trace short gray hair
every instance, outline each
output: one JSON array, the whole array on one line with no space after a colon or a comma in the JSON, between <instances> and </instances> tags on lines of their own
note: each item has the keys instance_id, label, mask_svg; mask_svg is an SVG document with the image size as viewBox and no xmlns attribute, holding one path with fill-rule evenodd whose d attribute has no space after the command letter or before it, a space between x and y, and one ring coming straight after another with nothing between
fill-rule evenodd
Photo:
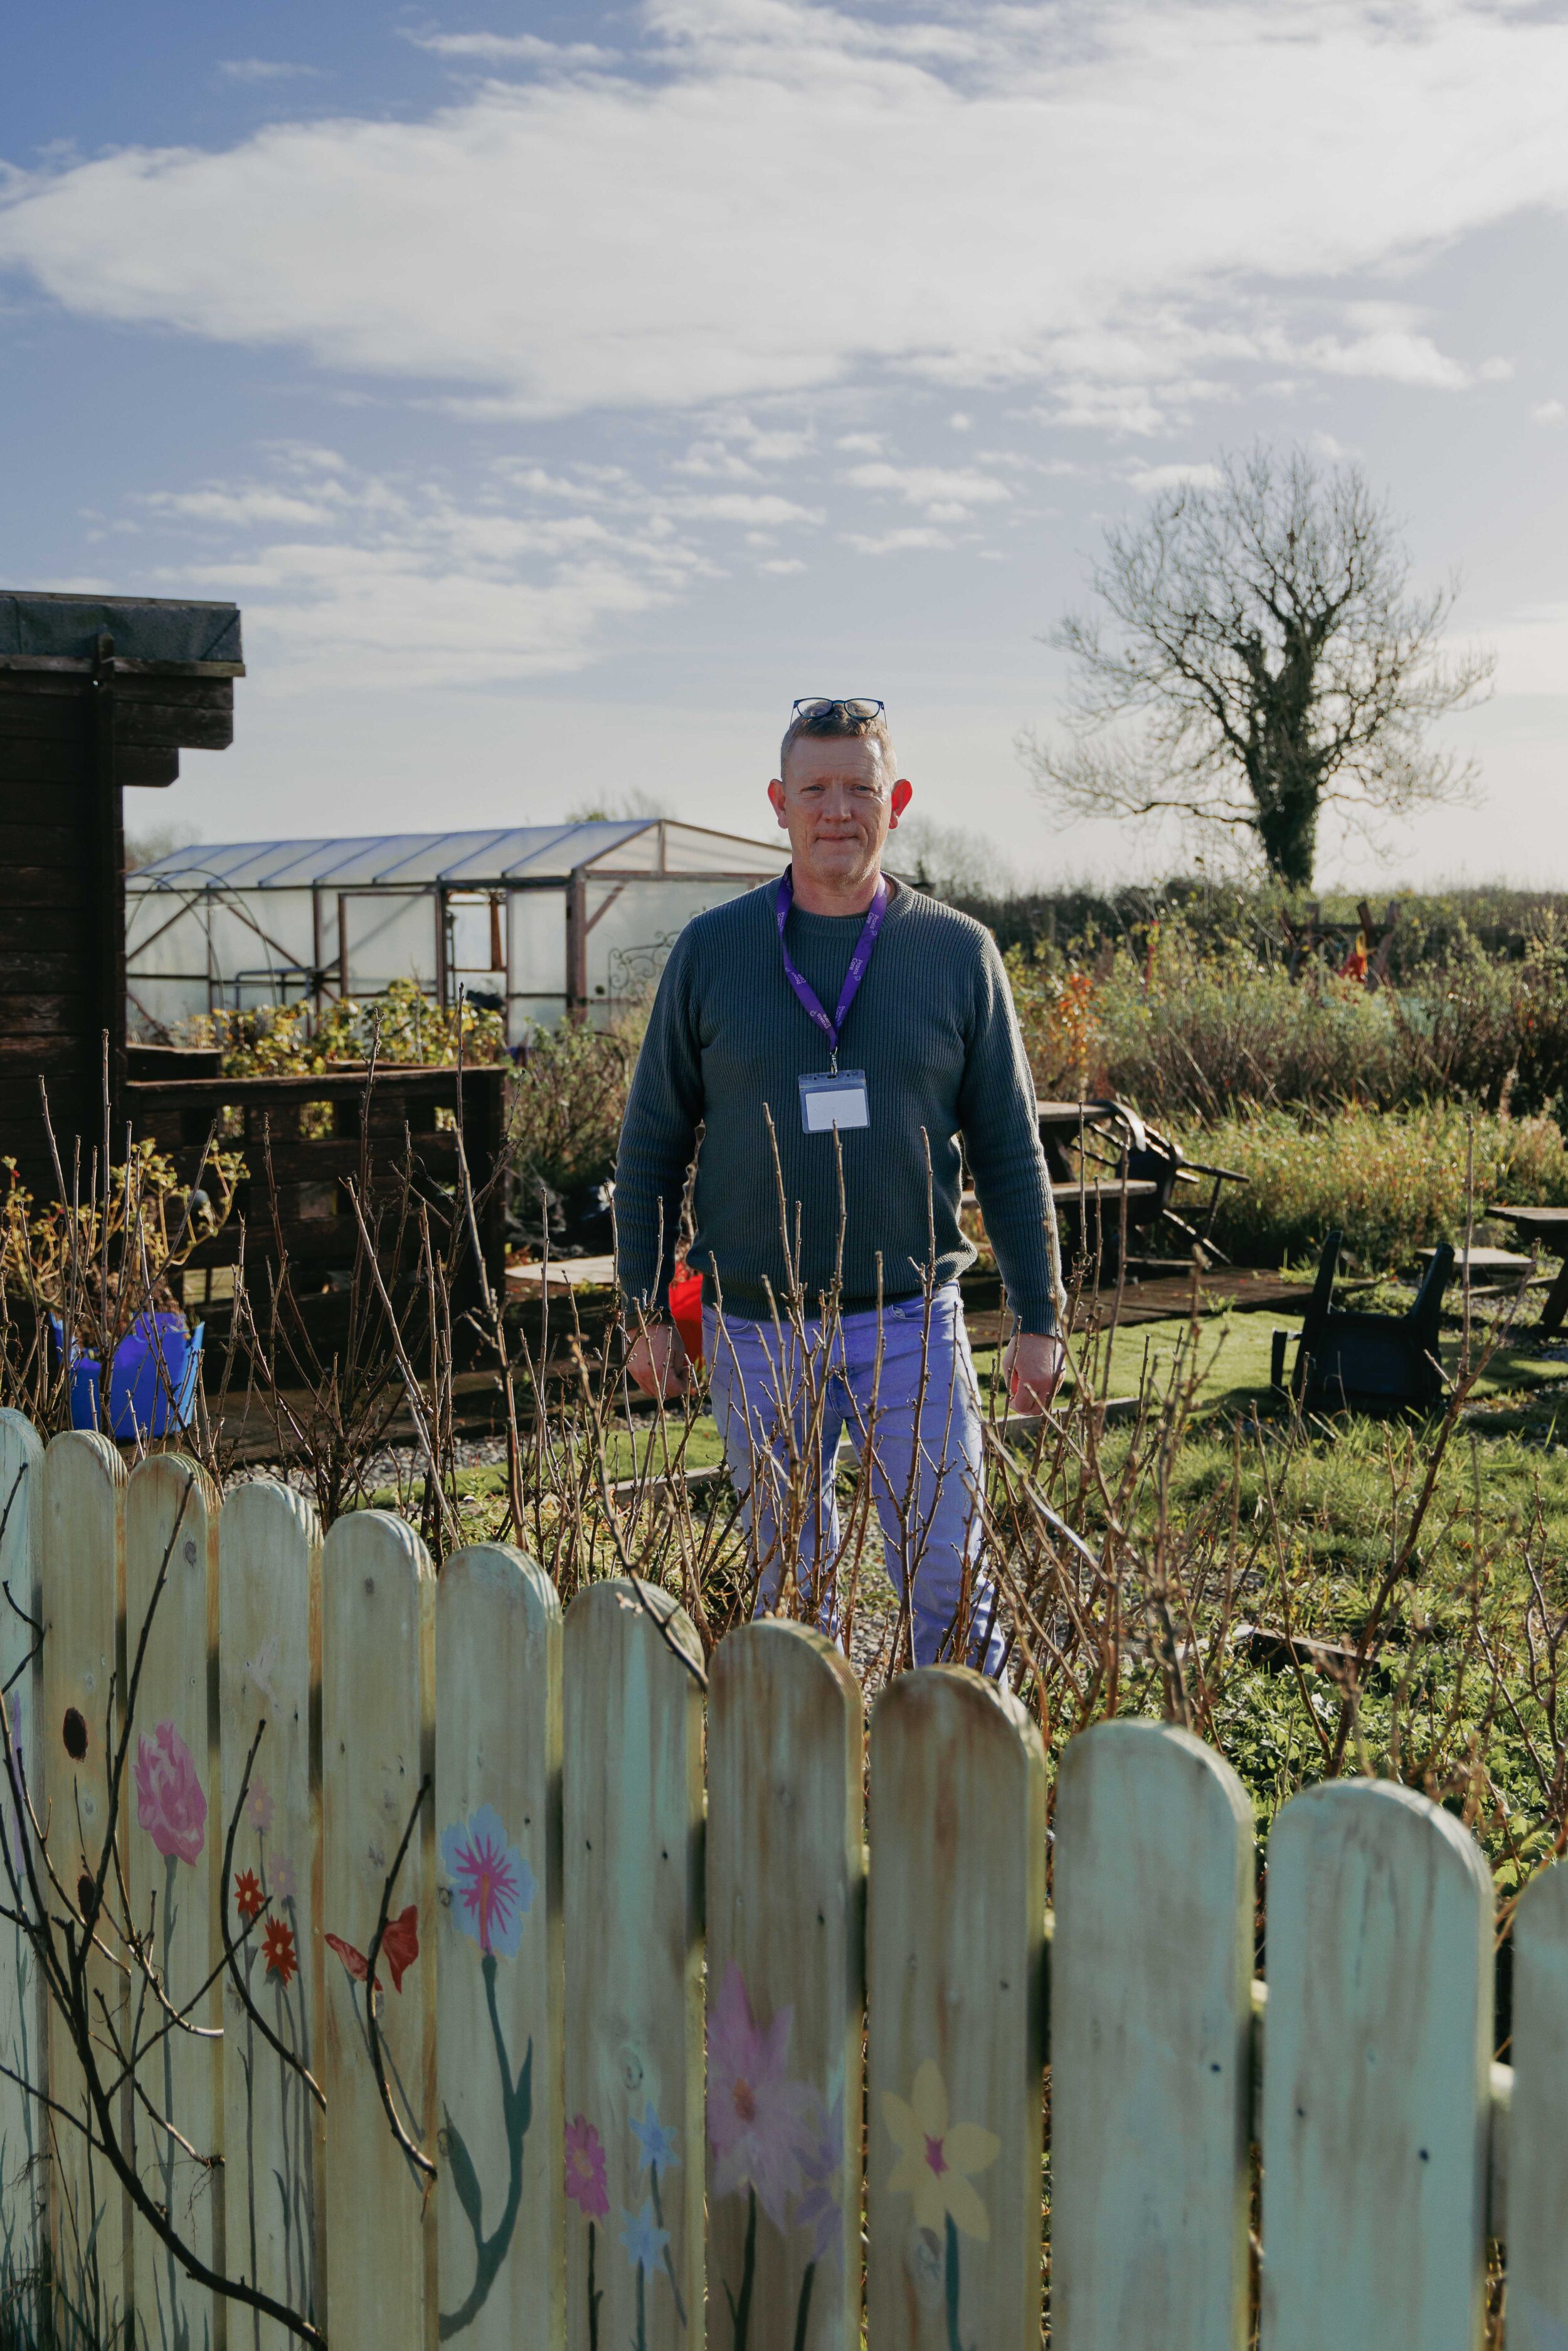
<instances>
[{"instance_id":1,"label":"short gray hair","mask_svg":"<svg viewBox=\"0 0 1568 2351\"><path fill-rule=\"evenodd\" d=\"M841 702L833 702L812 715L802 712L792 719L782 738L779 758L779 778L785 778L787 757L791 747L803 737L867 739L876 743L884 770L891 778L896 772L896 758L884 712L878 711L869 716L857 716Z\"/></svg>"}]
</instances>

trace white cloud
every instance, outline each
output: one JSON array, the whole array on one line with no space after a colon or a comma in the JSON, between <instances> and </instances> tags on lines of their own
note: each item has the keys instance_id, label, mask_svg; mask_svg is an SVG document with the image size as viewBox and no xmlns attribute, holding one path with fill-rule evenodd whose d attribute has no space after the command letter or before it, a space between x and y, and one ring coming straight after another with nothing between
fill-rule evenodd
<instances>
[{"instance_id":1,"label":"white cloud","mask_svg":"<svg viewBox=\"0 0 1568 2351\"><path fill-rule=\"evenodd\" d=\"M329 505L257 486L236 489L214 486L193 492L147 494L140 502L156 513L197 523L225 524L241 528L255 525L309 527L330 519Z\"/></svg>"},{"instance_id":2,"label":"white cloud","mask_svg":"<svg viewBox=\"0 0 1568 2351\"><path fill-rule=\"evenodd\" d=\"M925 550L950 549L954 541L941 529L925 527L908 527L876 535L852 533L843 534L845 542L859 553L874 556Z\"/></svg>"},{"instance_id":3,"label":"white cloud","mask_svg":"<svg viewBox=\"0 0 1568 2351\"><path fill-rule=\"evenodd\" d=\"M603 65L612 61L615 53L589 43L557 44L532 34L507 35L485 32L422 35L405 31L404 37L420 48L440 56L490 64L524 63L549 66Z\"/></svg>"},{"instance_id":4,"label":"white cloud","mask_svg":"<svg viewBox=\"0 0 1568 2351\"><path fill-rule=\"evenodd\" d=\"M251 57L221 60L217 70L226 78L236 82L256 84L302 78L321 78L320 68L306 64Z\"/></svg>"},{"instance_id":5,"label":"white cloud","mask_svg":"<svg viewBox=\"0 0 1568 2351\"><path fill-rule=\"evenodd\" d=\"M1552 398L1532 405L1530 413L1533 422L1544 426L1557 426L1568 421L1568 408L1561 399Z\"/></svg>"},{"instance_id":6,"label":"white cloud","mask_svg":"<svg viewBox=\"0 0 1568 2351\"><path fill-rule=\"evenodd\" d=\"M726 503L698 499L664 501L615 468L609 485L497 465L481 491L460 500L439 486L354 470L331 453L287 444L273 457L281 482L209 483L193 491L148 493L136 502L148 528L174 527L169 557L153 572L159 588L243 596L248 633L271 678L291 690L342 681L393 686L469 685L579 669L602 653L606 632L674 599L716 568L699 538L671 510ZM695 514L693 523L733 519Z\"/></svg>"},{"instance_id":7,"label":"white cloud","mask_svg":"<svg viewBox=\"0 0 1568 2351\"><path fill-rule=\"evenodd\" d=\"M551 415L606 405L691 405L787 393L892 371L947 383L1034 386L1051 422L1142 434L1166 428L1201 382L1222 393L1234 370L1264 360L1454 392L1508 363L1451 353L1409 318L1355 319L1299 340L1281 333L1281 288L1354 281L1531 206L1568 207L1568 22L1463 0L1302 0L1285 32L1272 0L982 0L956 22L887 23L794 0L673 0L643 10L636 75L528 35L424 34L435 55L572 68L518 84L490 81L423 121L345 119L274 124L225 152L132 150L9 176L0 216L0 258L76 312L253 345L294 347L325 368L445 385L475 413Z\"/></svg>"},{"instance_id":8,"label":"white cloud","mask_svg":"<svg viewBox=\"0 0 1568 2351\"><path fill-rule=\"evenodd\" d=\"M668 511L690 517L776 528L787 524L807 523L819 524L823 519L821 511L810 509L791 500L774 494L718 493L679 496L661 502Z\"/></svg>"},{"instance_id":9,"label":"white cloud","mask_svg":"<svg viewBox=\"0 0 1568 2351\"><path fill-rule=\"evenodd\" d=\"M770 559L762 562L758 567L760 571L766 574L783 576L804 572L810 568L802 559Z\"/></svg>"},{"instance_id":10,"label":"white cloud","mask_svg":"<svg viewBox=\"0 0 1568 2351\"><path fill-rule=\"evenodd\" d=\"M920 507L936 519L957 520L974 507L1004 503L1011 496L1007 486L979 470L898 465L877 461L849 468L839 477L851 487L900 496L907 503Z\"/></svg>"},{"instance_id":11,"label":"white cloud","mask_svg":"<svg viewBox=\"0 0 1568 2351\"><path fill-rule=\"evenodd\" d=\"M1217 486L1221 477L1218 467L1210 463L1172 463L1134 471L1127 477L1131 487L1141 494L1151 494L1166 489L1188 485L1198 487Z\"/></svg>"}]
</instances>

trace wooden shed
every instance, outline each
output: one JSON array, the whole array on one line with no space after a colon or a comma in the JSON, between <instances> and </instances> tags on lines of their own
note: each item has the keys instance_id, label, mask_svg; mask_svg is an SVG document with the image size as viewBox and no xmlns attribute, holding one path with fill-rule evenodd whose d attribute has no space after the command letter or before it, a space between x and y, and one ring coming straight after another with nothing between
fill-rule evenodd
<instances>
[{"instance_id":1,"label":"wooden shed","mask_svg":"<svg viewBox=\"0 0 1568 2351\"><path fill-rule=\"evenodd\" d=\"M72 1157L79 1139L85 1190L89 1156L104 1134L104 1036L109 1038L109 1091L118 1153L122 1153L125 1066L122 790L127 787L166 787L177 778L181 747L225 748L233 738L233 680L244 674L239 611L234 604L0 590L0 1154L11 1156L36 1194L55 1191L39 1082L43 1079L68 1189Z\"/></svg>"}]
</instances>

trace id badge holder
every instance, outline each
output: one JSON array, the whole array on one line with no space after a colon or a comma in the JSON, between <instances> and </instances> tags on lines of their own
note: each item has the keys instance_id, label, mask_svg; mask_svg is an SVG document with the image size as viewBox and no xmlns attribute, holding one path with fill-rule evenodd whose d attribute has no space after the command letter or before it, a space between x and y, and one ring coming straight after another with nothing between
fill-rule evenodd
<instances>
[{"instance_id":1,"label":"id badge holder","mask_svg":"<svg viewBox=\"0 0 1568 2351\"><path fill-rule=\"evenodd\" d=\"M800 1076L800 1082L803 1132L810 1134L869 1127L869 1103L865 1074L860 1071L845 1071Z\"/></svg>"}]
</instances>

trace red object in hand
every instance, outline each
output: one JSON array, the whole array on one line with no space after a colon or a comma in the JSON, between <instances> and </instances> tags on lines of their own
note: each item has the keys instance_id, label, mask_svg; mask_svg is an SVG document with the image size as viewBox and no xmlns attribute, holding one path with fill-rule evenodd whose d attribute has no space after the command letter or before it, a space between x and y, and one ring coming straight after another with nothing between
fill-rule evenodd
<instances>
[{"instance_id":1,"label":"red object in hand","mask_svg":"<svg viewBox=\"0 0 1568 2351\"><path fill-rule=\"evenodd\" d=\"M702 1281L700 1274L683 1273L671 1281L668 1293L669 1312L692 1365L700 1364L703 1359Z\"/></svg>"}]
</instances>

